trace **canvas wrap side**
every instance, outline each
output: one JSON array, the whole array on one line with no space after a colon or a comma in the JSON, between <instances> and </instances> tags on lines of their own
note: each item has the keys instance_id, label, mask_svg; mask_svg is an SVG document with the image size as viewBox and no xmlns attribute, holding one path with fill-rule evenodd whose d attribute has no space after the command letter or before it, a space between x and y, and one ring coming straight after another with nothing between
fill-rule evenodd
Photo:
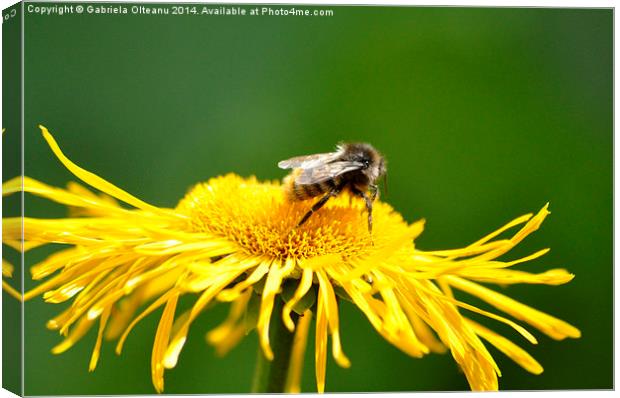
<instances>
[{"instance_id":1,"label":"canvas wrap side","mask_svg":"<svg viewBox=\"0 0 620 398\"><path fill-rule=\"evenodd\" d=\"M22 57L23 3L20 2L2 11L2 67L2 130L2 179L5 181L23 174L22 161L23 151L22 128ZM23 362L22 349L23 345L22 320L23 315L21 303L3 290L2 299L2 388L23 396ZM12 264L14 269L10 278L4 278L8 284L21 292L22 280L22 253L3 244L3 258ZM16 217L23 216L22 200L23 194L13 195L2 199L3 216Z\"/></svg>"}]
</instances>

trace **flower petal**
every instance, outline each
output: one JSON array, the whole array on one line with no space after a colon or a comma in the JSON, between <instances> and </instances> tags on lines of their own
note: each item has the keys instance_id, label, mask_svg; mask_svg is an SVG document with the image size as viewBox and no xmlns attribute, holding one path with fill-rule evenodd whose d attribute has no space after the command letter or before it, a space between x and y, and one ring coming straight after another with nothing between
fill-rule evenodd
<instances>
[{"instance_id":1,"label":"flower petal","mask_svg":"<svg viewBox=\"0 0 620 398\"><path fill-rule=\"evenodd\" d=\"M158 393L164 392L164 380L163 378L164 370L163 360L165 351L167 347L173 322L177 303L179 296L179 291L173 290L166 302L166 304L158 325L153 346L151 361L151 365L152 381L155 388Z\"/></svg>"},{"instance_id":2,"label":"flower petal","mask_svg":"<svg viewBox=\"0 0 620 398\"><path fill-rule=\"evenodd\" d=\"M506 338L494 332L471 320L466 320L474 329L476 333L493 345L499 350L529 372L535 374L539 374L543 372L543 367L529 354L524 350Z\"/></svg>"},{"instance_id":3,"label":"flower petal","mask_svg":"<svg viewBox=\"0 0 620 398\"><path fill-rule=\"evenodd\" d=\"M171 340L163 357L163 361L169 369L175 366L181 351L186 341L189 330L191 324L196 318L219 292L226 286L244 272L244 269L237 269L213 279L212 283L200 296L193 306L187 319L179 328L177 332Z\"/></svg>"},{"instance_id":4,"label":"flower petal","mask_svg":"<svg viewBox=\"0 0 620 398\"><path fill-rule=\"evenodd\" d=\"M273 360L274 355L269 342L269 324L274 304L274 300L276 295L280 289L283 275L283 267L278 261L274 261L270 266L269 274L268 273L262 295L261 303L257 325L257 329L259 336L259 342L265 356L268 360Z\"/></svg>"},{"instance_id":5,"label":"flower petal","mask_svg":"<svg viewBox=\"0 0 620 398\"><path fill-rule=\"evenodd\" d=\"M216 353L221 356L225 355L228 351L234 347L245 334L245 325L240 321L245 314L249 300L254 293L251 289L247 289L239 295L237 299L232 303L228 316L225 321L215 328L210 331L206 334L206 340L216 348Z\"/></svg>"},{"instance_id":6,"label":"flower petal","mask_svg":"<svg viewBox=\"0 0 620 398\"><path fill-rule=\"evenodd\" d=\"M286 383L284 390L285 393L301 393L301 378L303 369L305 353L307 342L307 338L312 318L312 313L310 310L306 310L299 318L296 328L293 344L291 351L290 363Z\"/></svg>"},{"instance_id":7,"label":"flower petal","mask_svg":"<svg viewBox=\"0 0 620 398\"><path fill-rule=\"evenodd\" d=\"M561 320L551 316L545 313L534 309L508 297L475 283L456 276L447 276L451 285L459 289L478 297L497 308L511 315L517 319L522 320L530 324L549 336L557 340L561 340L567 337L576 338L581 337L581 332L573 326Z\"/></svg>"},{"instance_id":8,"label":"flower petal","mask_svg":"<svg viewBox=\"0 0 620 398\"><path fill-rule=\"evenodd\" d=\"M292 332L295 327L290 315L291 312L295 306L308 292L312 286L313 271L309 268L307 268L302 271L302 275L298 286L293 296L289 301L285 303L282 313L282 319L284 323L288 330Z\"/></svg>"},{"instance_id":9,"label":"flower petal","mask_svg":"<svg viewBox=\"0 0 620 398\"><path fill-rule=\"evenodd\" d=\"M104 331L111 312L111 308L109 306L103 313L100 319L100 324L96 341L95 346L93 350L89 364L89 370L90 372L94 371L97 365L100 354L101 347L103 334Z\"/></svg>"},{"instance_id":10,"label":"flower petal","mask_svg":"<svg viewBox=\"0 0 620 398\"><path fill-rule=\"evenodd\" d=\"M54 138L44 126L38 125L42 132L43 136L54 153L64 166L77 177L86 183L94 187L111 196L129 204L137 208L152 212L156 214L169 216L175 214L170 211L160 209L145 202L133 196L105 180L98 176L78 166L68 159L63 153Z\"/></svg>"},{"instance_id":11,"label":"flower petal","mask_svg":"<svg viewBox=\"0 0 620 398\"><path fill-rule=\"evenodd\" d=\"M3 290L7 292L8 294L16 299L21 301L23 298L21 294L15 289L6 282L7 281L2 280L2 286Z\"/></svg>"},{"instance_id":12,"label":"flower petal","mask_svg":"<svg viewBox=\"0 0 620 398\"><path fill-rule=\"evenodd\" d=\"M338 308L334 291L324 270L320 270L316 274L318 278L320 287L319 291L323 291L323 295L319 295L324 301L323 305L328 321L328 323L332 338L332 354L337 363L342 367L347 368L351 365L349 360L342 351L339 327Z\"/></svg>"},{"instance_id":13,"label":"flower petal","mask_svg":"<svg viewBox=\"0 0 620 398\"><path fill-rule=\"evenodd\" d=\"M317 313L315 337L315 370L317 389L318 393L324 393L325 387L326 364L327 348L327 325L328 321L325 312L325 307L322 290L319 289L317 304Z\"/></svg>"},{"instance_id":14,"label":"flower petal","mask_svg":"<svg viewBox=\"0 0 620 398\"><path fill-rule=\"evenodd\" d=\"M14 269L13 265L7 261L3 259L2 260L2 276L5 277L12 277L12 276Z\"/></svg>"},{"instance_id":15,"label":"flower petal","mask_svg":"<svg viewBox=\"0 0 620 398\"><path fill-rule=\"evenodd\" d=\"M522 283L535 284L558 285L570 282L575 276L569 273L564 269L554 269L548 270L542 273L536 274L521 271L502 269L495 269L473 268L474 267L465 269L457 273L461 277L482 282L496 283L501 285Z\"/></svg>"}]
</instances>

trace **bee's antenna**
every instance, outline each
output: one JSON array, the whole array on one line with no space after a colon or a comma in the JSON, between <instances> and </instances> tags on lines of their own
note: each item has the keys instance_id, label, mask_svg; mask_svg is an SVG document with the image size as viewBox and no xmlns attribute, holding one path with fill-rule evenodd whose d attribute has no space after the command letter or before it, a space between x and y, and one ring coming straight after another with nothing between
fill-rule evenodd
<instances>
[{"instance_id":1,"label":"bee's antenna","mask_svg":"<svg viewBox=\"0 0 620 398\"><path fill-rule=\"evenodd\" d=\"M387 171L383 176L383 181L384 185L385 195L386 197L388 194L388 190L387 175Z\"/></svg>"}]
</instances>

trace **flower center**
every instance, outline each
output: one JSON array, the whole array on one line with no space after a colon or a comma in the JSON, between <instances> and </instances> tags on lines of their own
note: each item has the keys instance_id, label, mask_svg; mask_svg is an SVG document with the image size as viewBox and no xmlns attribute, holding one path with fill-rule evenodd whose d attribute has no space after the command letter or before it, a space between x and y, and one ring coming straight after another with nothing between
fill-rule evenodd
<instances>
[{"instance_id":1,"label":"flower center","mask_svg":"<svg viewBox=\"0 0 620 398\"><path fill-rule=\"evenodd\" d=\"M388 239L384 234L387 224L391 222L390 228L402 228L406 232L407 225L389 205L376 201L373 210L374 226L372 238L367 228L367 213L363 201L357 198L351 198L347 192L329 200L326 205L316 212L300 227L295 226L320 197L304 201L290 202L279 182L259 182L254 178L244 179L232 173L197 185L183 198L176 210L190 217L190 228L192 232L203 232L229 238L249 253L277 258L306 258L335 253L359 255L369 251Z\"/></svg>"}]
</instances>

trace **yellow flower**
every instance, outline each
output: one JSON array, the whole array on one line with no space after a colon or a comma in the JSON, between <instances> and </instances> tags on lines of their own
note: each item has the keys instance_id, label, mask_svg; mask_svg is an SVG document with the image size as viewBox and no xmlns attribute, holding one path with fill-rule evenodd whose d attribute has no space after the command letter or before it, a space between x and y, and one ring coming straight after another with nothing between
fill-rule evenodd
<instances>
[{"instance_id":1,"label":"yellow flower","mask_svg":"<svg viewBox=\"0 0 620 398\"><path fill-rule=\"evenodd\" d=\"M311 314L315 317L315 371L318 392L324 392L328 339L334 360L342 367L350 366L340 334L338 304L341 297L351 301L386 340L414 358L430 353L449 351L464 373L472 390L497 390L500 370L486 347L488 342L532 374L542 373L543 367L517 344L467 317L471 312L508 325L533 345L537 339L517 321L522 321L554 339L581 337L579 329L482 285L490 283L504 285L523 283L558 285L570 281L574 276L561 268L537 274L511 269L516 265L544 255L548 249L509 262L497 259L538 229L548 213L546 206L535 215L524 215L466 247L452 250L421 251L412 243L423 232L424 220L408 224L390 205L379 201L375 204L373 237L369 236L361 202L343 195L332 200L298 229L294 226L308 209L309 202L289 203L279 182L261 182L253 177L243 178L232 174L213 178L192 188L174 209L160 208L146 203L69 161L45 127L41 127L45 139L64 166L85 183L103 193L97 194L74 182L65 189L52 187L26 177L23 190L70 207L73 217L58 219L24 218L25 250L52 242L67 246L31 268L32 278L45 281L24 295L25 301L41 294L46 302L59 303L71 300L71 306L46 324L66 337L52 352L61 353L73 345L98 322L98 333L89 368L95 369L103 337L116 340L119 354L130 331L142 319L163 306L153 345L151 367L153 385L158 392L164 391L163 369L175 367L192 322L214 301L231 302L229 317L218 327L207 334L207 340L223 355L246 335L248 313L258 307L256 329L263 354L270 361L274 356L269 336L270 322L282 322L288 330L296 330L286 391L297 392ZM20 241L20 218L4 218L4 242L10 244ZM482 309L454 298L453 289L464 291L489 304L496 312ZM176 306L180 296L195 296L195 302L187 312L178 313ZM21 191L20 178L3 183L4 195ZM511 238L498 238L501 233L521 225ZM144 303L150 304L139 315L134 312Z\"/></svg>"}]
</instances>

